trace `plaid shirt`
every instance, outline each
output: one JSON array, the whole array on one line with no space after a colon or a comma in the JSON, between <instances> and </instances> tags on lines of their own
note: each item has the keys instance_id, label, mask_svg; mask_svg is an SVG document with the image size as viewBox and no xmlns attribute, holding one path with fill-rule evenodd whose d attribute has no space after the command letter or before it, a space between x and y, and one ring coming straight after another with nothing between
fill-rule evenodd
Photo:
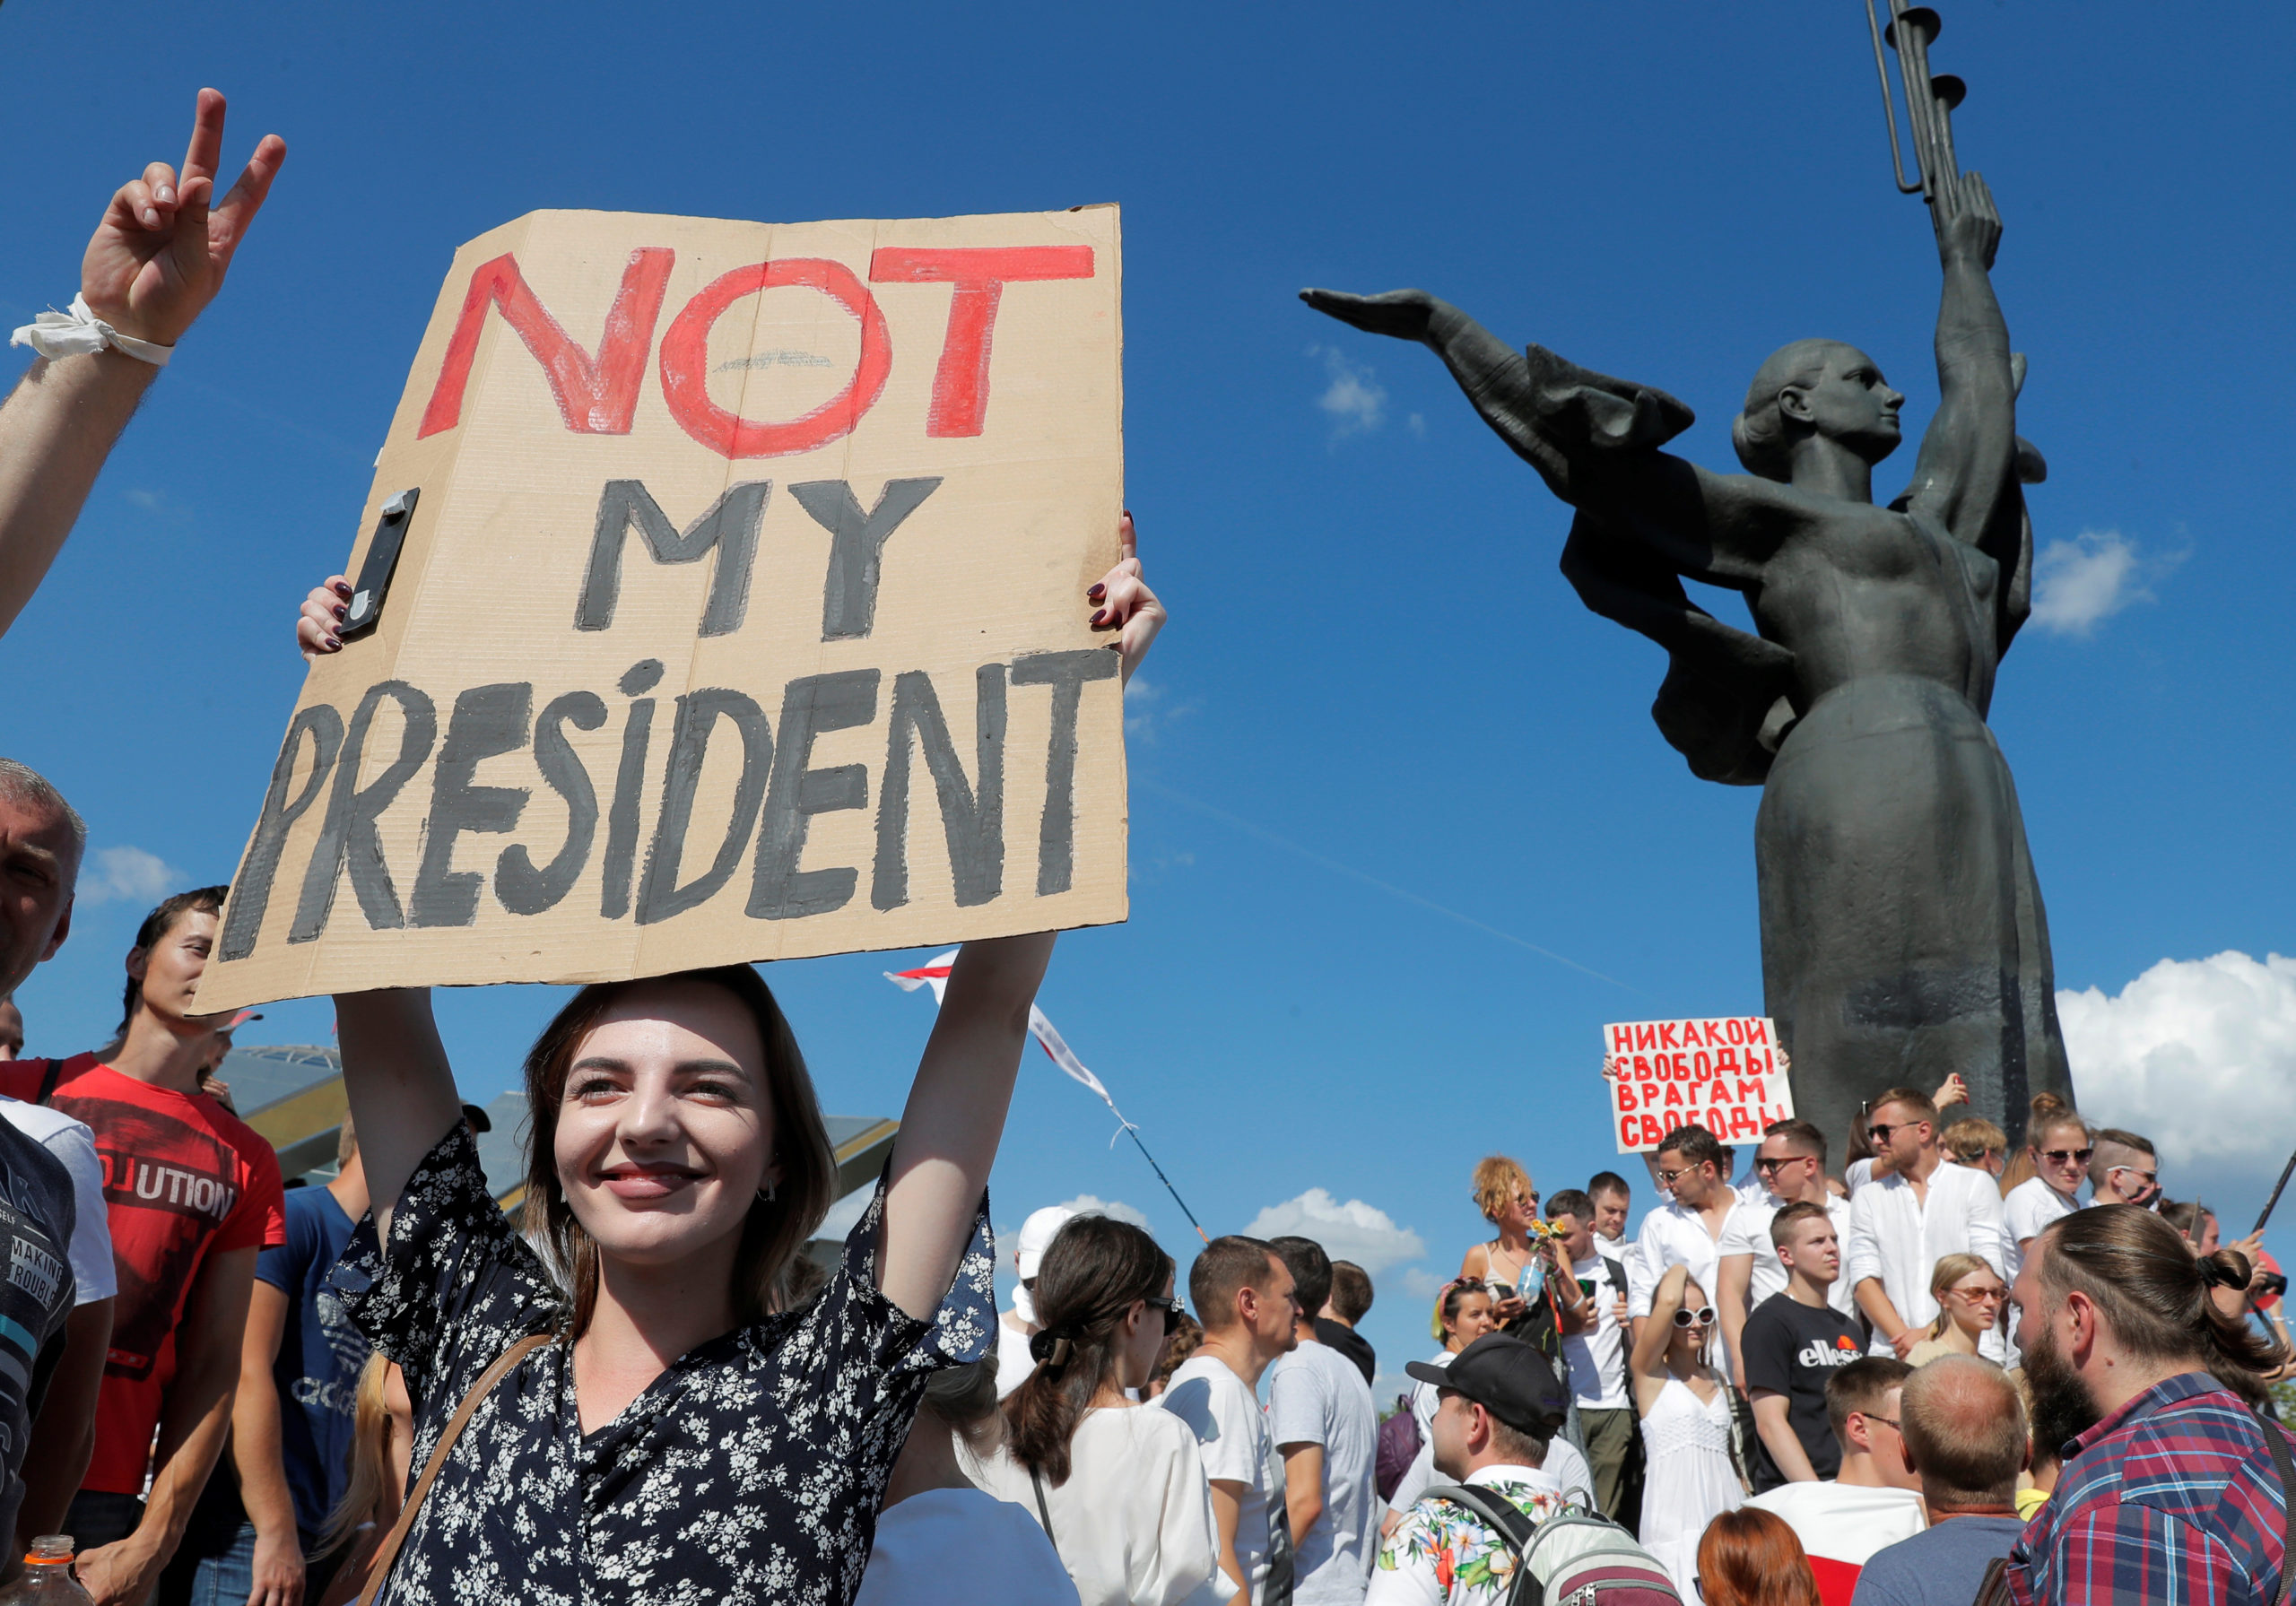
<instances>
[{"instance_id":1,"label":"plaid shirt","mask_svg":"<svg viewBox=\"0 0 2296 1606\"><path fill-rule=\"evenodd\" d=\"M2286 1524L2280 1480L2262 1433L2279 1429L2262 1421L2205 1372L2168 1377L2068 1445L2057 1489L2012 1550L2006 1580L2017 1606L2080 1606L2145 1602L2167 1606L2271 1606L2278 1593Z\"/></svg>"}]
</instances>

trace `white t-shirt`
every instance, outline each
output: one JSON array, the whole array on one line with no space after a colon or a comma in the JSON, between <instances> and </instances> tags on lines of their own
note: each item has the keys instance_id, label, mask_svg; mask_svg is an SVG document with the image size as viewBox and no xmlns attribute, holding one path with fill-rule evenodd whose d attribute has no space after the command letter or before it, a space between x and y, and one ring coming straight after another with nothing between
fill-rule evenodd
<instances>
[{"instance_id":1,"label":"white t-shirt","mask_svg":"<svg viewBox=\"0 0 2296 1606\"><path fill-rule=\"evenodd\" d=\"M1752 1255L1748 1313L1787 1287L1787 1275L1770 1237L1770 1226L1782 1205L1770 1197L1757 1204L1742 1204L1726 1221L1718 1245L1718 1260L1738 1254ZM1845 1263L1828 1292L1828 1304L1843 1315L1855 1319L1857 1315ZM1825 1202L1846 1262L1851 1216L1848 1199L1830 1196Z\"/></svg>"},{"instance_id":2,"label":"white t-shirt","mask_svg":"<svg viewBox=\"0 0 2296 1606\"><path fill-rule=\"evenodd\" d=\"M1596 1284L1593 1300L1596 1312L1596 1324L1593 1332L1562 1337L1561 1343L1577 1404L1581 1411L1629 1409L1631 1402L1626 1389L1622 1338L1615 1315L1616 1297L1626 1290L1611 1287L1605 1257L1599 1251L1573 1264L1573 1275L1580 1280L1592 1280Z\"/></svg>"},{"instance_id":3,"label":"white t-shirt","mask_svg":"<svg viewBox=\"0 0 2296 1606\"><path fill-rule=\"evenodd\" d=\"M1293 1600L1300 1606L1354 1606L1362 1601L1377 1551L1381 1507L1375 1488L1378 1418L1369 1385L1355 1364L1321 1342L1304 1341L1273 1363L1269 1375L1268 1428L1280 1459L1285 1445L1318 1444L1324 1447L1324 1509L1297 1546Z\"/></svg>"},{"instance_id":4,"label":"white t-shirt","mask_svg":"<svg viewBox=\"0 0 2296 1606\"><path fill-rule=\"evenodd\" d=\"M1853 1197L1858 1190L1872 1180L1874 1162L1871 1157L1852 1162L1844 1172L1844 1185Z\"/></svg>"},{"instance_id":5,"label":"white t-shirt","mask_svg":"<svg viewBox=\"0 0 2296 1606\"><path fill-rule=\"evenodd\" d=\"M2022 1241L2034 1237L2056 1221L2074 1213L2080 1207L2059 1193L2042 1177L2036 1176L2017 1185L2003 1200L2005 1278L2013 1283L2022 1263Z\"/></svg>"},{"instance_id":6,"label":"white t-shirt","mask_svg":"<svg viewBox=\"0 0 2296 1606\"><path fill-rule=\"evenodd\" d=\"M883 1510L855 1606L1078 1606L1078 1593L1036 1521L1020 1507L976 1489L935 1489L920 1492Z\"/></svg>"},{"instance_id":7,"label":"white t-shirt","mask_svg":"<svg viewBox=\"0 0 2296 1606\"><path fill-rule=\"evenodd\" d=\"M103 1168L93 1144L91 1130L86 1124L54 1108L0 1096L0 1114L27 1137L39 1143L61 1162L72 1179L74 1199L74 1225L67 1253L75 1284L75 1306L116 1296L117 1272L109 1229L108 1208L103 1193Z\"/></svg>"},{"instance_id":8,"label":"white t-shirt","mask_svg":"<svg viewBox=\"0 0 2296 1606\"><path fill-rule=\"evenodd\" d=\"M999 1313L996 1388L1000 1400L1008 1396L1033 1372L1036 1364L1029 1350L1030 1337L1014 1312Z\"/></svg>"},{"instance_id":9,"label":"white t-shirt","mask_svg":"<svg viewBox=\"0 0 2296 1606\"><path fill-rule=\"evenodd\" d=\"M1256 1393L1218 1357L1199 1353L1184 1361L1155 1404L1187 1423L1196 1438L1205 1478L1242 1485L1235 1541L1236 1558L1248 1576L1245 1581L1255 1603L1268 1600L1271 1574L1282 1573L1282 1593L1288 1596L1292 1563L1283 1476Z\"/></svg>"},{"instance_id":10,"label":"white t-shirt","mask_svg":"<svg viewBox=\"0 0 2296 1606\"><path fill-rule=\"evenodd\" d=\"M1917 1491L1844 1485L1831 1481L1788 1483L1744 1501L1746 1506L1768 1510L1791 1526L1819 1576L1822 1592L1827 1599L1848 1598L1849 1590L1827 1588L1830 1576L1838 1585L1854 1583L1854 1575L1877 1550L1913 1536L1927 1526L1921 1497ZM1850 1568L1849 1579L1827 1570Z\"/></svg>"},{"instance_id":11,"label":"white t-shirt","mask_svg":"<svg viewBox=\"0 0 2296 1606\"><path fill-rule=\"evenodd\" d=\"M1205 1606L1231 1597L1234 1586L1218 1587L1218 1548L1209 1489L1196 1437L1186 1422L1162 1410L1114 1408L1090 1410L1078 1422L1070 1438L1071 1471L1066 1481L1042 1487L1052 1540L1084 1606ZM1037 1515L1037 1489L1027 1468L1002 1451L985 1463L964 1458L967 1473L987 1492Z\"/></svg>"}]
</instances>

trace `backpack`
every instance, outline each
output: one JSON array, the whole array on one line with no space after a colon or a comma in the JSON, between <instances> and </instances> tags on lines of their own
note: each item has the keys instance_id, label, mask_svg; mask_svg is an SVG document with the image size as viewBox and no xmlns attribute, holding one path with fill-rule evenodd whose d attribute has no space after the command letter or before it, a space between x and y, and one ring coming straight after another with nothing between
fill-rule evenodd
<instances>
[{"instance_id":1,"label":"backpack","mask_svg":"<svg viewBox=\"0 0 2296 1606\"><path fill-rule=\"evenodd\" d=\"M1441 1498L1467 1507L1495 1530L1518 1559L1514 1579L1504 1600L1506 1606L1682 1606L1683 1599L1663 1566L1618 1524L1574 1503L1539 1525L1494 1490L1470 1485L1442 1485L1431 1488L1424 1497Z\"/></svg>"},{"instance_id":2,"label":"backpack","mask_svg":"<svg viewBox=\"0 0 2296 1606\"><path fill-rule=\"evenodd\" d=\"M1390 1500L1418 1454L1422 1443L1418 1426L1411 1408L1409 1393L1398 1394L1396 1411L1379 1426L1376 1440L1375 1486L1382 1501Z\"/></svg>"}]
</instances>

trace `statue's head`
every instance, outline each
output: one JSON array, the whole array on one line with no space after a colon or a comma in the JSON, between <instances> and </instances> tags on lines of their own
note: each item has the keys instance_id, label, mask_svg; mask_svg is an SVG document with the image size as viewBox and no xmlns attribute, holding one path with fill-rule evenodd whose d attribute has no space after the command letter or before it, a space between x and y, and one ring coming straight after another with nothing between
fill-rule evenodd
<instances>
[{"instance_id":1,"label":"statue's head","mask_svg":"<svg viewBox=\"0 0 2296 1606\"><path fill-rule=\"evenodd\" d=\"M1797 442L1813 435L1838 441L1869 464L1877 464L1895 450L1901 438L1898 413L1905 397L1887 386L1873 360L1854 347L1831 339L1805 339L1780 348L1766 360L1750 386L1744 408L1733 424L1733 442L1742 463L1751 473L1781 482L1790 481L1793 450Z\"/></svg>"}]
</instances>

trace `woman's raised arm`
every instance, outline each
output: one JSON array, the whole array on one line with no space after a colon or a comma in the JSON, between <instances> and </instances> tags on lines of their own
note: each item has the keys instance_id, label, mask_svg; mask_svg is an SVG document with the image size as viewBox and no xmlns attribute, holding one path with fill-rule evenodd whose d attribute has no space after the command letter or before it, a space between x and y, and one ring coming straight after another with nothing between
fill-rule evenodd
<instances>
[{"instance_id":1,"label":"woman's raised arm","mask_svg":"<svg viewBox=\"0 0 2296 1606\"><path fill-rule=\"evenodd\" d=\"M433 1016L429 988L407 988L336 995L337 1029L344 1080L378 1232L387 1241L392 1211L418 1163L462 1118L461 1102Z\"/></svg>"},{"instance_id":2,"label":"woman's raised arm","mask_svg":"<svg viewBox=\"0 0 2296 1606\"><path fill-rule=\"evenodd\" d=\"M1057 933L967 942L959 952L902 1116L891 1168L883 1218L880 1289L891 1302L918 1320L931 1320L952 1285L996 1157L1028 1030L1031 1009L1050 959ZM1087 594L1091 629L1118 634L1110 647L1121 654L1121 681L1127 682L1168 616L1142 574L1133 519L1127 511L1119 524L1119 561Z\"/></svg>"},{"instance_id":3,"label":"woman's raised arm","mask_svg":"<svg viewBox=\"0 0 2296 1606\"><path fill-rule=\"evenodd\" d=\"M1688 1277L1688 1266L1679 1263L1667 1269L1654 1292L1651 1309L1634 1344L1630 1365L1633 1373L1642 1376L1662 1376L1665 1370L1665 1356L1673 1333L1674 1314L1681 1307Z\"/></svg>"}]
</instances>

